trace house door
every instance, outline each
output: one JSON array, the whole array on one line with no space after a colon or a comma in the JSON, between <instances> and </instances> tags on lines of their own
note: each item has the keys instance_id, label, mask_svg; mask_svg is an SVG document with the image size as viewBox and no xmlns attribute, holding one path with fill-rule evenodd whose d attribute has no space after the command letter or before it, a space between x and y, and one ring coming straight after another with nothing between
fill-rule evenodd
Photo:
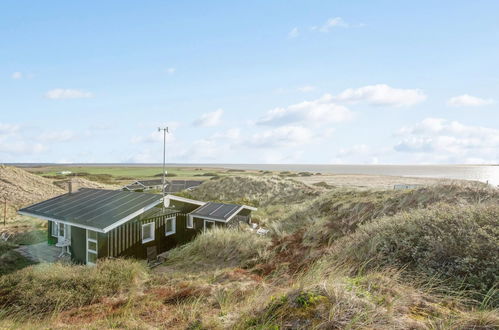
<instances>
[{"instance_id":1,"label":"house door","mask_svg":"<svg viewBox=\"0 0 499 330\"><path fill-rule=\"evenodd\" d=\"M208 220L204 220L204 229L207 230L213 228L215 225L215 221Z\"/></svg>"}]
</instances>

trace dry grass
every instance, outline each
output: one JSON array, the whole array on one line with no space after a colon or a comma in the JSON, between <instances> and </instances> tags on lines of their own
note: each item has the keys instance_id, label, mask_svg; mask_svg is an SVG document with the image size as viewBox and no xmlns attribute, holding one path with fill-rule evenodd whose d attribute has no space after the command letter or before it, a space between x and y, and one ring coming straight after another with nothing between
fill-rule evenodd
<instances>
[{"instance_id":1,"label":"dry grass","mask_svg":"<svg viewBox=\"0 0 499 330\"><path fill-rule=\"evenodd\" d=\"M126 291L134 290L146 277L146 271L140 263L126 260L109 260L100 262L98 266L91 268L83 266L56 264L42 264L31 266L11 274L0 277L0 310L10 317L44 317L54 312L79 307L93 303L106 296L113 296Z\"/></svg>"},{"instance_id":2,"label":"dry grass","mask_svg":"<svg viewBox=\"0 0 499 330\"><path fill-rule=\"evenodd\" d=\"M300 191L302 186L288 179L249 178L245 181L221 178L203 184L200 190L208 200L251 201L260 206L255 218L274 229L272 237L261 237L250 231L217 228L201 233L194 241L171 251L167 263L147 273L134 262L118 260L113 263L110 271L78 266L54 266L45 272L43 268L31 267L0 279L0 327L93 328L244 329L496 329L499 324L499 312L493 308L494 291L489 291L489 297L472 306L463 291L445 292L449 285L430 271L439 270L449 277L459 278L457 266L462 267L470 280L472 276L482 276L481 269L497 274L494 258L497 254L497 206L498 192L479 185L447 185L407 191L359 191L336 189L327 192L321 188ZM21 309L30 311L32 316L25 320L13 317ZM225 188L228 194L220 194Z\"/></svg>"},{"instance_id":3,"label":"dry grass","mask_svg":"<svg viewBox=\"0 0 499 330\"><path fill-rule=\"evenodd\" d=\"M384 216L390 216L403 211L409 211L428 207L438 203L445 203L455 205L482 203L499 203L499 191L480 183L470 183L466 184L454 184L438 185L411 190L368 191L348 190L341 189L325 194L314 201L307 210L298 212L283 220L284 223L308 222L315 223L307 232L307 239L312 242L327 243L345 235L354 232L358 226Z\"/></svg>"},{"instance_id":4,"label":"dry grass","mask_svg":"<svg viewBox=\"0 0 499 330\"><path fill-rule=\"evenodd\" d=\"M438 278L443 280L445 285L478 300L477 302L499 306L499 291L497 287L499 272L499 228L497 224L499 217L499 205L491 204L464 206L454 206L439 204L429 209L400 213L392 217L386 217L362 226L353 234L337 242L333 249L335 257L352 263L364 269L391 266L403 267L408 271L430 278Z\"/></svg>"},{"instance_id":5,"label":"dry grass","mask_svg":"<svg viewBox=\"0 0 499 330\"><path fill-rule=\"evenodd\" d=\"M249 205L262 206L273 204L294 203L303 201L318 196L319 192L319 188L315 189L300 182L289 179L284 179L277 177L231 176L213 180L207 181L190 193L192 197L201 200L242 202Z\"/></svg>"},{"instance_id":6,"label":"dry grass","mask_svg":"<svg viewBox=\"0 0 499 330\"><path fill-rule=\"evenodd\" d=\"M217 227L206 231L199 235L191 242L185 245L172 250L168 256L168 264L179 266L187 266L191 268L197 265L203 269L231 267L245 265L251 265L259 257L264 253L266 248L270 242L270 238L260 236L253 232L237 229L221 228Z\"/></svg>"},{"instance_id":7,"label":"dry grass","mask_svg":"<svg viewBox=\"0 0 499 330\"><path fill-rule=\"evenodd\" d=\"M0 165L0 191L1 203L6 196L8 204L8 218L15 216L15 211L24 206L59 195L65 192L64 190L52 184L52 181L30 173L26 171L15 167Z\"/></svg>"}]
</instances>

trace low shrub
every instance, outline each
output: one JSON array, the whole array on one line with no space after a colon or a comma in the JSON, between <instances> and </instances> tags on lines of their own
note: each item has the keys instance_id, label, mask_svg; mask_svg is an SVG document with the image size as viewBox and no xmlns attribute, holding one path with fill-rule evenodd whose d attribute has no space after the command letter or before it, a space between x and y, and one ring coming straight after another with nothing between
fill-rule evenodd
<instances>
[{"instance_id":1,"label":"low shrub","mask_svg":"<svg viewBox=\"0 0 499 330\"><path fill-rule=\"evenodd\" d=\"M314 175L313 173L309 172L300 172L299 171L298 176L310 176Z\"/></svg>"},{"instance_id":2,"label":"low shrub","mask_svg":"<svg viewBox=\"0 0 499 330\"><path fill-rule=\"evenodd\" d=\"M364 191L340 189L334 190L318 198L305 210L300 211L283 220L286 224L300 222L307 226L311 221L317 224L307 229L306 239L310 242L317 244L327 243L343 236L354 232L358 226L384 216L391 216L399 212L428 207L438 203L446 203L457 205L490 202L499 202L499 191L480 184L450 184L430 186L412 190Z\"/></svg>"},{"instance_id":3,"label":"low shrub","mask_svg":"<svg viewBox=\"0 0 499 330\"><path fill-rule=\"evenodd\" d=\"M119 259L115 260L104 260L95 267L55 264L42 264L31 266L10 274L0 277L0 310L4 311L6 315L17 316L43 317L53 312L79 307L93 303L104 297L116 295L120 293L136 289L146 277L147 272L140 262L135 261Z\"/></svg>"},{"instance_id":4,"label":"low shrub","mask_svg":"<svg viewBox=\"0 0 499 330\"><path fill-rule=\"evenodd\" d=\"M499 217L499 208L498 204L458 206L439 204L429 209L400 213L392 217L384 217L358 228L356 232L336 242L334 248L336 257L353 263L360 269L374 268L388 266L404 267L406 270L425 275L429 278L438 278L445 281L444 284L460 291L467 291L467 295L482 302L486 300L488 304L499 305L499 292L497 286L499 279L499 228L497 224Z\"/></svg>"},{"instance_id":5,"label":"low shrub","mask_svg":"<svg viewBox=\"0 0 499 330\"><path fill-rule=\"evenodd\" d=\"M201 233L192 241L180 247L171 250L168 256L168 263L182 264L187 266L200 265L207 268L217 268L237 266L243 266L252 264L256 258L260 256L268 245L270 241L268 237L263 237L253 232L230 228L219 228L217 227Z\"/></svg>"},{"instance_id":6,"label":"low shrub","mask_svg":"<svg viewBox=\"0 0 499 330\"><path fill-rule=\"evenodd\" d=\"M0 239L0 255L1 255L16 247L16 245L11 242Z\"/></svg>"}]
</instances>

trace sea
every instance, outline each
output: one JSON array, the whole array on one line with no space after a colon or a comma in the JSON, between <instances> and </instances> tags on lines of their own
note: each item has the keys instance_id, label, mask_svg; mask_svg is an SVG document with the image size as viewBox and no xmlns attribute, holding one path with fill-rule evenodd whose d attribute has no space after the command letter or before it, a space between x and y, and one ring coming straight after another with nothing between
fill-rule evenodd
<instances>
[{"instance_id":1,"label":"sea","mask_svg":"<svg viewBox=\"0 0 499 330\"><path fill-rule=\"evenodd\" d=\"M408 177L417 177L438 178L470 180L485 182L495 186L499 186L499 165L339 165L317 164L213 164L172 164L170 163L166 166L193 167L212 167L232 169L257 170L309 172L327 174L354 174L377 175L386 175ZM63 164L70 166L161 166L161 164L126 164L122 163L106 164ZM62 165L62 164L32 164L11 164L18 166L33 166Z\"/></svg>"}]
</instances>

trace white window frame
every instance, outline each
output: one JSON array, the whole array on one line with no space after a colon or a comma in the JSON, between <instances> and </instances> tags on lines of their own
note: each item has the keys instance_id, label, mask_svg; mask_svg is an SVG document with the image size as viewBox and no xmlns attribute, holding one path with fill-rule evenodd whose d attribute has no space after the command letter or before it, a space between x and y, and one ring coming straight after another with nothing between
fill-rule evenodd
<instances>
[{"instance_id":1,"label":"white window frame","mask_svg":"<svg viewBox=\"0 0 499 330\"><path fill-rule=\"evenodd\" d=\"M203 229L205 230L207 229L206 226L207 223L212 223L214 227L216 225L214 220L206 220L205 218L203 225Z\"/></svg>"},{"instance_id":2,"label":"white window frame","mask_svg":"<svg viewBox=\"0 0 499 330\"><path fill-rule=\"evenodd\" d=\"M98 249L98 244L97 239L95 239L89 238L89 231L92 231L87 229L86 232L86 264L89 265L95 265L95 263L90 262L88 257L89 253L94 254L95 254L95 258L97 261L98 255L98 251L96 250L89 249L88 247L88 243L91 242L95 243L97 249ZM98 233L96 233L97 235L98 238Z\"/></svg>"},{"instance_id":3,"label":"white window frame","mask_svg":"<svg viewBox=\"0 0 499 330\"><path fill-rule=\"evenodd\" d=\"M170 217L165 220L165 236L169 236L175 234L176 232L176 217ZM172 231L168 232L167 229L167 221L171 221L170 220L172 221Z\"/></svg>"},{"instance_id":4,"label":"white window frame","mask_svg":"<svg viewBox=\"0 0 499 330\"><path fill-rule=\"evenodd\" d=\"M194 220L192 215L187 215L186 220L186 228L193 229L194 227Z\"/></svg>"},{"instance_id":5,"label":"white window frame","mask_svg":"<svg viewBox=\"0 0 499 330\"><path fill-rule=\"evenodd\" d=\"M155 222L151 222L143 224L142 223L141 230L141 234L142 244L144 244L155 240ZM151 230L150 228L151 237L146 239L144 239L144 227L146 227L147 226L151 226L152 228Z\"/></svg>"},{"instance_id":6,"label":"white window frame","mask_svg":"<svg viewBox=\"0 0 499 330\"><path fill-rule=\"evenodd\" d=\"M59 237L59 223L55 221L52 221L51 232L51 236L54 237Z\"/></svg>"}]
</instances>

